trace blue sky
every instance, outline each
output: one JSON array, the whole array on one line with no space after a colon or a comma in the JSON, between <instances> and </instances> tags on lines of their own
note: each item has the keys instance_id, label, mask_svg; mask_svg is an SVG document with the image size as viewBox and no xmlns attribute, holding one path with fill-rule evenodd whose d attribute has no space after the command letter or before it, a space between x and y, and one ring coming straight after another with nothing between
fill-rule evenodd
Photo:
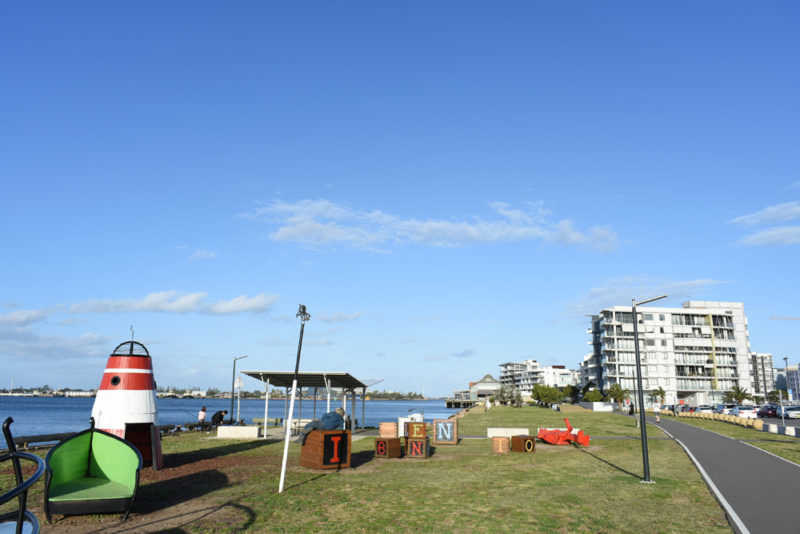
<instances>
[{"instance_id":1,"label":"blue sky","mask_svg":"<svg viewBox=\"0 0 800 534\"><path fill-rule=\"evenodd\" d=\"M694 3L582 2L292 3L114 2L4 4L0 9L0 211L2 258L0 265L0 384L97 388L108 354L134 330L153 355L156 379L162 385L229 388L233 357L248 355L239 369L293 370L298 334L297 303L309 307L301 371L347 371L361 379L384 379L377 387L445 396L507 362L531 358L576 369L588 349L588 313L667 292L671 297L658 305L677 306L684 300L743 301L753 349L798 363L798 322L769 317L800 317L797 276L800 253L800 8L796 2L698 2Z\"/></svg>"}]
</instances>

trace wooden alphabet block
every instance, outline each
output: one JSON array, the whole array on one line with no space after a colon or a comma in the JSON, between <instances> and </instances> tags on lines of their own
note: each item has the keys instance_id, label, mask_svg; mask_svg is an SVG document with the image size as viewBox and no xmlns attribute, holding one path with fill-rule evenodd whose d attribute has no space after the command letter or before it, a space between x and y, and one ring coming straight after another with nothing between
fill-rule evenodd
<instances>
[{"instance_id":1,"label":"wooden alphabet block","mask_svg":"<svg viewBox=\"0 0 800 534\"><path fill-rule=\"evenodd\" d=\"M433 425L433 444L458 444L457 419L447 419L445 420L434 420Z\"/></svg>"},{"instance_id":2,"label":"wooden alphabet block","mask_svg":"<svg viewBox=\"0 0 800 534\"><path fill-rule=\"evenodd\" d=\"M511 437L511 452L527 452L531 453L535 452L535 441L536 437L528 435L519 435Z\"/></svg>"},{"instance_id":3,"label":"wooden alphabet block","mask_svg":"<svg viewBox=\"0 0 800 534\"><path fill-rule=\"evenodd\" d=\"M430 454L430 440L427 438L406 438L406 453L408 457L423 458L427 458Z\"/></svg>"},{"instance_id":4,"label":"wooden alphabet block","mask_svg":"<svg viewBox=\"0 0 800 534\"><path fill-rule=\"evenodd\" d=\"M307 435L305 443L302 448L300 462L302 466L314 469L336 469L350 466L351 454L351 435L349 430L314 430Z\"/></svg>"},{"instance_id":5,"label":"wooden alphabet block","mask_svg":"<svg viewBox=\"0 0 800 534\"><path fill-rule=\"evenodd\" d=\"M426 437L427 433L426 424L423 422L408 422L407 425L407 437L411 439L421 439Z\"/></svg>"},{"instance_id":6,"label":"wooden alphabet block","mask_svg":"<svg viewBox=\"0 0 800 534\"><path fill-rule=\"evenodd\" d=\"M379 438L381 437L375 439L375 456L383 458L398 458L402 456L402 447L400 438Z\"/></svg>"}]
</instances>

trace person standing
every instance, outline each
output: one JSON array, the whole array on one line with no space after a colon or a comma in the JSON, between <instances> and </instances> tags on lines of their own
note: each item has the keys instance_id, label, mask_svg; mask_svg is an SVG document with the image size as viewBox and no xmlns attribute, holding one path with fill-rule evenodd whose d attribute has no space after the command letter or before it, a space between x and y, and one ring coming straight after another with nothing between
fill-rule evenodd
<instances>
[{"instance_id":1,"label":"person standing","mask_svg":"<svg viewBox=\"0 0 800 534\"><path fill-rule=\"evenodd\" d=\"M205 428L206 422L206 414L207 414L205 405L203 406L198 413L198 423L200 426L201 430Z\"/></svg>"},{"instance_id":2,"label":"person standing","mask_svg":"<svg viewBox=\"0 0 800 534\"><path fill-rule=\"evenodd\" d=\"M653 409L657 425L658 424L660 424L660 406L657 404L656 404Z\"/></svg>"}]
</instances>

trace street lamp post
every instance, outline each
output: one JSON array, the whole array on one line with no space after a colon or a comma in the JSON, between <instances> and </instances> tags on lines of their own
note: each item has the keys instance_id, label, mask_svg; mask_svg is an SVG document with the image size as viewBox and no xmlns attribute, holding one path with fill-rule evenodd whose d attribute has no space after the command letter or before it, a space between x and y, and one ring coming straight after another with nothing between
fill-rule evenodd
<instances>
[{"instance_id":1,"label":"street lamp post","mask_svg":"<svg viewBox=\"0 0 800 534\"><path fill-rule=\"evenodd\" d=\"M786 384L787 390L787 397L790 403L794 401L793 400L792 390L790 387L788 371L788 357L784 357L785 367Z\"/></svg>"},{"instance_id":2,"label":"street lamp post","mask_svg":"<svg viewBox=\"0 0 800 534\"><path fill-rule=\"evenodd\" d=\"M297 313L296 317L301 319L301 326L299 338L295 369L293 379L291 397L288 414L285 424L285 436L284 451L279 486L279 494L283 491L288 451L292 422L299 370L299 366L305 322L310 319L310 314L307 313L306 306L301 304Z\"/></svg>"},{"instance_id":3,"label":"street lamp post","mask_svg":"<svg viewBox=\"0 0 800 534\"><path fill-rule=\"evenodd\" d=\"M233 372L231 392L231 405L229 422L232 424L233 422L234 395L235 384L236 372L236 361L242 359L247 358L247 355L239 357L233 357Z\"/></svg>"},{"instance_id":4,"label":"street lamp post","mask_svg":"<svg viewBox=\"0 0 800 534\"><path fill-rule=\"evenodd\" d=\"M634 329L634 342L636 363L637 379L638 396L640 423L640 428L642 447L644 478L642 482L647 483L651 483L650 474L645 418L644 405L644 398L642 380L641 362L639 346L638 329L637 303L634 298L632 301L632 309ZM668 295L662 295L657 297L645 300L638 303L638 305L641 305L665 298Z\"/></svg>"}]
</instances>

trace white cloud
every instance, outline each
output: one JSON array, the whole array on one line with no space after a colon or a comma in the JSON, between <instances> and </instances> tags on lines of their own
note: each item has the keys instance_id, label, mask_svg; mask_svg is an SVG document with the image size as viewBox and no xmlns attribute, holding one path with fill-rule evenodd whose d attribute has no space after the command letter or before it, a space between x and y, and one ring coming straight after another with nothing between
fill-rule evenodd
<instances>
[{"instance_id":1,"label":"white cloud","mask_svg":"<svg viewBox=\"0 0 800 534\"><path fill-rule=\"evenodd\" d=\"M147 311L158 312L185 313L198 310L208 293L195 293L183 294L177 290L152 293L141 299L126 299L116 300L106 299L100 300L94 299L74 304L69 308L72 313L113 313Z\"/></svg>"},{"instance_id":2,"label":"white cloud","mask_svg":"<svg viewBox=\"0 0 800 534\"><path fill-rule=\"evenodd\" d=\"M788 222L800 218L800 202L793 201L770 206L754 213L734 218L730 222L752 227L754 226ZM800 226L773 226L755 232L740 239L737 244L748 246L787 246L800 244Z\"/></svg>"},{"instance_id":3,"label":"white cloud","mask_svg":"<svg viewBox=\"0 0 800 534\"><path fill-rule=\"evenodd\" d=\"M194 261L204 259L213 259L218 255L214 252L206 249L197 249L189 256L188 261Z\"/></svg>"},{"instance_id":4,"label":"white cloud","mask_svg":"<svg viewBox=\"0 0 800 534\"><path fill-rule=\"evenodd\" d=\"M218 314L235 314L244 312L257 313L265 313L281 298L275 295L267 295L262 293L253 297L248 297L243 295L227 301L221 300L212 305L207 308L207 313Z\"/></svg>"},{"instance_id":5,"label":"white cloud","mask_svg":"<svg viewBox=\"0 0 800 534\"><path fill-rule=\"evenodd\" d=\"M327 314L322 314L318 317L321 321L326 322L333 323L350 322L354 321L363 315L363 311L350 314L341 313Z\"/></svg>"},{"instance_id":6,"label":"white cloud","mask_svg":"<svg viewBox=\"0 0 800 534\"><path fill-rule=\"evenodd\" d=\"M580 299L567 305L562 317L578 318L597 313L601 310L613 306L630 306L634 298L640 300L649 298L664 294L670 295L668 299L652 304L656 306L670 306L669 301L681 301L688 300L698 293L710 287L727 282L710 279L685 280L681 281L669 280L657 281L645 275L622 277L610 280L601 286L589 289Z\"/></svg>"},{"instance_id":7,"label":"white cloud","mask_svg":"<svg viewBox=\"0 0 800 534\"><path fill-rule=\"evenodd\" d=\"M751 226L762 224L768 224L785 222L800 218L800 202L792 201L767 207L757 212L732 219L731 222L744 225Z\"/></svg>"},{"instance_id":8,"label":"white cloud","mask_svg":"<svg viewBox=\"0 0 800 534\"><path fill-rule=\"evenodd\" d=\"M0 328L0 355L7 355L19 358L23 357L36 360L52 361L56 359L60 361L69 360L80 360L108 354L111 342L110 338L94 333L85 333L77 337L65 337L41 335L28 328Z\"/></svg>"},{"instance_id":9,"label":"white cloud","mask_svg":"<svg viewBox=\"0 0 800 534\"><path fill-rule=\"evenodd\" d=\"M46 310L18 310L4 314L0 314L0 325L15 326L19 327L29 325L41 321L50 316L53 312Z\"/></svg>"},{"instance_id":10,"label":"white cloud","mask_svg":"<svg viewBox=\"0 0 800 534\"><path fill-rule=\"evenodd\" d=\"M800 189L800 181L795 181L797 182L794 182L788 186L787 185L787 189Z\"/></svg>"},{"instance_id":11,"label":"white cloud","mask_svg":"<svg viewBox=\"0 0 800 534\"><path fill-rule=\"evenodd\" d=\"M775 227L752 234L740 239L739 244L749 246L778 245L793 245L800 244L800 226L785 226L781 227Z\"/></svg>"},{"instance_id":12,"label":"white cloud","mask_svg":"<svg viewBox=\"0 0 800 534\"><path fill-rule=\"evenodd\" d=\"M389 245L410 243L438 247L460 247L472 244L538 240L566 245L578 245L603 251L614 250L618 244L616 234L608 227L592 227L584 231L576 229L573 222L567 219L552 223L547 221L548 212L535 203L527 203L525 209L513 208L501 201L488 204L495 216L488 220L477 217L455 220L405 218L377 210L369 211L358 210L323 199L292 202L273 201L241 216L253 220L265 221L277 227L269 236L273 240L294 242L309 246L321 246L339 244L359 248L378 250Z\"/></svg>"},{"instance_id":13,"label":"white cloud","mask_svg":"<svg viewBox=\"0 0 800 534\"><path fill-rule=\"evenodd\" d=\"M221 300L213 304L206 304L204 301L208 294L203 292L187 293L172 290L161 292L152 293L140 299L100 300L90 300L73 304L68 310L73 313L114 313L137 312L158 312L181 313L198 312L222 315L241 313L245 312L262 313L268 310L280 297L272 295L259 294L253 297L243 295L230 300Z\"/></svg>"}]
</instances>

